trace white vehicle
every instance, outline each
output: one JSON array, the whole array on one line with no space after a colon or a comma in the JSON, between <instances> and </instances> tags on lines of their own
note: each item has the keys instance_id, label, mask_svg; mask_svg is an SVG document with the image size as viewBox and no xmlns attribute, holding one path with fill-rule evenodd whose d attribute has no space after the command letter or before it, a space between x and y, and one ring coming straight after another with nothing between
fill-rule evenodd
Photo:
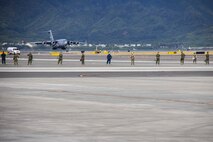
<instances>
[{"instance_id":1,"label":"white vehicle","mask_svg":"<svg viewBox=\"0 0 213 142\"><path fill-rule=\"evenodd\" d=\"M19 54L20 56L20 50L16 47L9 47L7 48L8 54Z\"/></svg>"}]
</instances>

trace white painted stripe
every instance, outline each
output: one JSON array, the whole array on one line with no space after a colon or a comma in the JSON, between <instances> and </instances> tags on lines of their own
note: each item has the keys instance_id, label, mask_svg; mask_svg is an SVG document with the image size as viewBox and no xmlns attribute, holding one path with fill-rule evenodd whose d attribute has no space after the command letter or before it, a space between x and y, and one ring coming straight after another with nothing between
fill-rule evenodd
<instances>
[{"instance_id":1,"label":"white painted stripe","mask_svg":"<svg viewBox=\"0 0 213 142\"><path fill-rule=\"evenodd\" d=\"M56 59L33 59L33 61L41 61L52 62L56 62L58 61L57 57ZM178 60L170 60L172 61L165 60L161 60L161 64L170 63L176 63L180 64L180 61ZM128 60L112 60L112 63L129 63L132 61ZM142 61L144 60L136 60L135 63L154 63L157 61L153 60L147 61L148 60ZM63 62L80 62L79 59L63 59ZM85 62L95 62L106 63L106 60L91 60L87 59L89 60L85 60ZM19 61L26 61L29 59L25 58L19 58ZM192 65L192 61L186 61L183 63L191 63ZM197 63L203 63L204 65L204 61L197 61ZM7 60L14 60L11 58L7 58Z\"/></svg>"},{"instance_id":2,"label":"white painted stripe","mask_svg":"<svg viewBox=\"0 0 213 142\"><path fill-rule=\"evenodd\" d=\"M112 68L110 65L106 67L83 67L85 66L79 67L64 67L60 66L56 67L29 67L31 66L27 67L14 67L16 66L12 67L0 67L0 71L2 69L22 69L20 68L25 69L83 69L81 68L86 69L95 69L93 68L98 69L132 69L130 70L135 69L213 69L213 66L206 66L200 67L202 66L194 67L196 66L190 67L185 66L171 67L163 67L159 66L151 67L136 67L132 66L128 67L116 67L112 66Z\"/></svg>"},{"instance_id":3,"label":"white painted stripe","mask_svg":"<svg viewBox=\"0 0 213 142\"><path fill-rule=\"evenodd\" d=\"M133 71L127 70L106 70L108 71L100 70L66 70L62 71L58 70L21 70L13 71L9 70L11 71L3 71L5 72L9 72L7 73L12 72L62 72L60 73L67 72L174 72L174 70L165 70L167 71L163 70L142 70L144 71L140 70L131 70ZM175 72L183 72L183 70L178 70ZM190 70L186 70L185 72L190 72ZM198 71L192 71L195 72L200 72ZM2 71L0 71L0 72L4 72Z\"/></svg>"},{"instance_id":4,"label":"white painted stripe","mask_svg":"<svg viewBox=\"0 0 213 142\"><path fill-rule=\"evenodd\" d=\"M172 71L179 71L177 72L186 71L213 71L213 67L1 67L0 70L0 72L153 72Z\"/></svg>"},{"instance_id":5,"label":"white painted stripe","mask_svg":"<svg viewBox=\"0 0 213 142\"><path fill-rule=\"evenodd\" d=\"M59 60L57 59L33 59L33 61L45 61L52 62L56 62ZM81 62L79 60L81 59L63 59L63 62ZM112 62L128 63L132 62L129 60L114 60ZM99 62L106 63L106 60L84 60L87 62ZM25 58L19 58L19 61L26 61L29 59ZM156 62L154 60L152 61L134 61L137 63L138 62L142 62L140 63L145 62ZM11 58L7 58L7 60L14 60Z\"/></svg>"}]
</instances>

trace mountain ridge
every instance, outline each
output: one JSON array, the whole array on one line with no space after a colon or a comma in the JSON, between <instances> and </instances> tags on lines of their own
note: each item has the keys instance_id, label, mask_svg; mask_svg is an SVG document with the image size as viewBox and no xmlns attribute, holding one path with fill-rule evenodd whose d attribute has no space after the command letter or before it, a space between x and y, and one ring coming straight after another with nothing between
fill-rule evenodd
<instances>
[{"instance_id":1,"label":"mountain ridge","mask_svg":"<svg viewBox=\"0 0 213 142\"><path fill-rule=\"evenodd\" d=\"M147 0L135 0L131 1L125 0L104 0L100 1L96 0L81 0L77 1L73 0L37 0L27 1L21 0L17 1L11 0L1 0L0 3L0 41L19 40L31 41L48 39L48 35L44 31L51 29L53 30L55 38L65 38L75 40L85 41L97 43L119 43L142 42L148 42L152 43L161 42L186 42L192 45L213 45L213 12L212 8L213 4L211 0Z\"/></svg>"}]
</instances>

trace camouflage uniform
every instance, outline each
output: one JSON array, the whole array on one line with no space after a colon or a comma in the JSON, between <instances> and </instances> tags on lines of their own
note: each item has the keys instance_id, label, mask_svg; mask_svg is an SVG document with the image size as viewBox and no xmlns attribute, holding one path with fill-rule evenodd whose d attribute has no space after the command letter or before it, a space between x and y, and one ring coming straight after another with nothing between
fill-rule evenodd
<instances>
[{"instance_id":1,"label":"camouflage uniform","mask_svg":"<svg viewBox=\"0 0 213 142\"><path fill-rule=\"evenodd\" d=\"M18 65L18 58L19 58L18 54L14 54L13 59L14 61L14 65Z\"/></svg>"},{"instance_id":2,"label":"camouflage uniform","mask_svg":"<svg viewBox=\"0 0 213 142\"><path fill-rule=\"evenodd\" d=\"M60 51L58 59L58 64L62 64L63 59L63 55Z\"/></svg>"},{"instance_id":3,"label":"camouflage uniform","mask_svg":"<svg viewBox=\"0 0 213 142\"><path fill-rule=\"evenodd\" d=\"M80 60L82 65L86 64L85 63L85 55L83 53Z\"/></svg>"},{"instance_id":4,"label":"camouflage uniform","mask_svg":"<svg viewBox=\"0 0 213 142\"><path fill-rule=\"evenodd\" d=\"M209 52L207 52L205 61L207 65L208 63L209 65Z\"/></svg>"},{"instance_id":5,"label":"camouflage uniform","mask_svg":"<svg viewBox=\"0 0 213 142\"><path fill-rule=\"evenodd\" d=\"M32 64L33 56L31 52L27 55L28 57L28 65L31 65Z\"/></svg>"},{"instance_id":6,"label":"camouflage uniform","mask_svg":"<svg viewBox=\"0 0 213 142\"><path fill-rule=\"evenodd\" d=\"M134 65L135 57L133 53L132 53L130 57L131 61L131 65Z\"/></svg>"},{"instance_id":7,"label":"camouflage uniform","mask_svg":"<svg viewBox=\"0 0 213 142\"><path fill-rule=\"evenodd\" d=\"M196 52L195 54L194 52L193 59L193 65L195 63L196 65L197 59Z\"/></svg>"},{"instance_id":8,"label":"camouflage uniform","mask_svg":"<svg viewBox=\"0 0 213 142\"><path fill-rule=\"evenodd\" d=\"M180 62L182 66L184 63L185 55L182 51L181 53L181 57Z\"/></svg>"},{"instance_id":9,"label":"camouflage uniform","mask_svg":"<svg viewBox=\"0 0 213 142\"><path fill-rule=\"evenodd\" d=\"M160 56L159 51L156 55L156 66L158 64L159 66L160 62Z\"/></svg>"}]
</instances>

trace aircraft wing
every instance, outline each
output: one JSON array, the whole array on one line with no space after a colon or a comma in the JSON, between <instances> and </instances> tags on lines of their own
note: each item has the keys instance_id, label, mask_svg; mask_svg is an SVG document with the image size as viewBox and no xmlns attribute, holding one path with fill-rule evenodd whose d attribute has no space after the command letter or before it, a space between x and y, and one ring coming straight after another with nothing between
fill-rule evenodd
<instances>
[{"instance_id":1,"label":"aircraft wing","mask_svg":"<svg viewBox=\"0 0 213 142\"><path fill-rule=\"evenodd\" d=\"M26 45L32 48L33 47L35 47L41 45L51 45L52 44L51 41L38 41L34 42L27 42Z\"/></svg>"},{"instance_id":2,"label":"aircraft wing","mask_svg":"<svg viewBox=\"0 0 213 142\"><path fill-rule=\"evenodd\" d=\"M43 42L33 42L33 44L39 45L43 44Z\"/></svg>"},{"instance_id":3,"label":"aircraft wing","mask_svg":"<svg viewBox=\"0 0 213 142\"><path fill-rule=\"evenodd\" d=\"M68 43L67 41L68 45L78 45L80 43L77 41L68 41Z\"/></svg>"},{"instance_id":4,"label":"aircraft wing","mask_svg":"<svg viewBox=\"0 0 213 142\"><path fill-rule=\"evenodd\" d=\"M50 41L45 41L41 42L33 42L37 45L41 45L44 44L51 45L53 43Z\"/></svg>"},{"instance_id":5,"label":"aircraft wing","mask_svg":"<svg viewBox=\"0 0 213 142\"><path fill-rule=\"evenodd\" d=\"M26 42L25 45L31 48L33 48L39 45L42 45L44 43L42 42Z\"/></svg>"}]
</instances>

